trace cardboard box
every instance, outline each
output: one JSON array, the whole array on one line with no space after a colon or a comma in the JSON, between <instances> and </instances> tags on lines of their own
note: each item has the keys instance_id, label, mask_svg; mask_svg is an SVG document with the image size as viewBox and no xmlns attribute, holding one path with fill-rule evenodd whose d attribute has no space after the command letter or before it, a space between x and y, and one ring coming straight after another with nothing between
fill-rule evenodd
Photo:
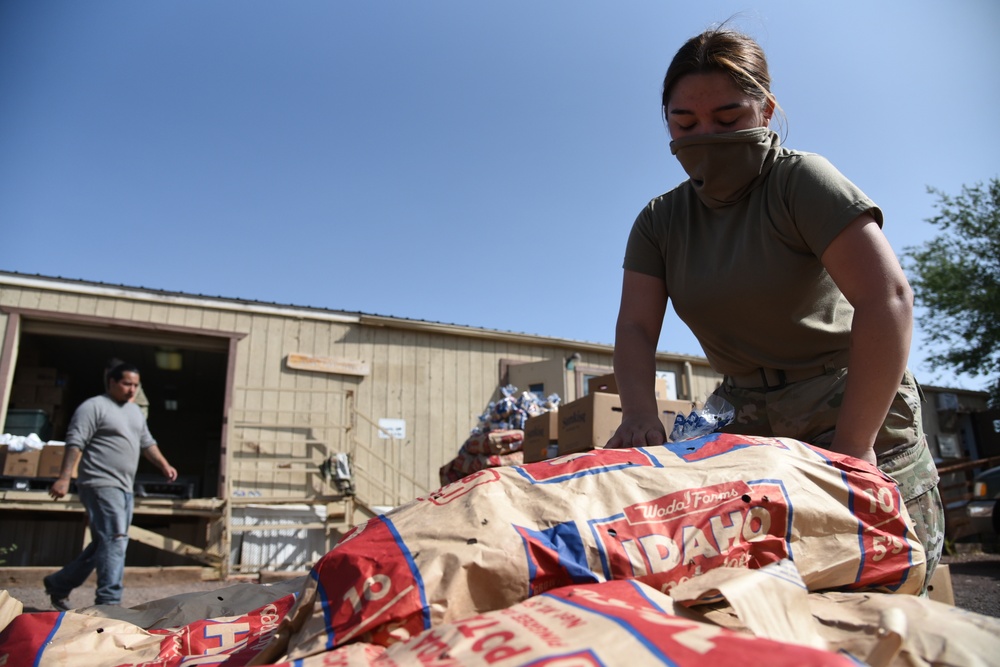
<instances>
[{"instance_id":1,"label":"cardboard box","mask_svg":"<svg viewBox=\"0 0 1000 667\"><path fill-rule=\"evenodd\" d=\"M40 455L40 450L29 450L17 452L8 450L4 463L3 475L10 477L35 477L37 472Z\"/></svg>"},{"instance_id":2,"label":"cardboard box","mask_svg":"<svg viewBox=\"0 0 1000 667\"><path fill-rule=\"evenodd\" d=\"M658 400L657 403L661 421L664 425L668 439L674 427L675 418L680 414L686 416L692 411L701 407L690 401L674 400Z\"/></svg>"},{"instance_id":3,"label":"cardboard box","mask_svg":"<svg viewBox=\"0 0 1000 667\"><path fill-rule=\"evenodd\" d=\"M63 404L65 391L64 387L55 385L49 386L44 386L40 385L35 388L35 400L37 404L45 406L59 406Z\"/></svg>"},{"instance_id":4,"label":"cardboard box","mask_svg":"<svg viewBox=\"0 0 1000 667\"><path fill-rule=\"evenodd\" d=\"M511 453L512 449L518 449L522 443L524 438L523 431L515 429L497 430L469 437L463 445L462 450L469 454L476 455L505 455Z\"/></svg>"},{"instance_id":5,"label":"cardboard box","mask_svg":"<svg viewBox=\"0 0 1000 667\"><path fill-rule=\"evenodd\" d=\"M615 375L613 373L607 375L592 377L588 379L588 395L596 392L618 394L618 392Z\"/></svg>"},{"instance_id":6,"label":"cardboard box","mask_svg":"<svg viewBox=\"0 0 1000 667\"><path fill-rule=\"evenodd\" d=\"M36 385L26 384L14 384L11 390L9 407L28 408L34 407L36 400Z\"/></svg>"},{"instance_id":7,"label":"cardboard box","mask_svg":"<svg viewBox=\"0 0 1000 667\"><path fill-rule=\"evenodd\" d=\"M955 605L954 591L949 566L948 564L939 563L935 568L928 585L928 597L932 600L953 606Z\"/></svg>"},{"instance_id":8,"label":"cardboard box","mask_svg":"<svg viewBox=\"0 0 1000 667\"><path fill-rule=\"evenodd\" d=\"M619 394L616 381L614 374L609 374L603 376L593 377L588 380L588 393L604 393ZM654 395L659 400L667 400L668 387L666 379L659 377L654 377Z\"/></svg>"},{"instance_id":9,"label":"cardboard box","mask_svg":"<svg viewBox=\"0 0 1000 667\"><path fill-rule=\"evenodd\" d=\"M603 447L621 424L622 416L620 397L616 394L597 392L567 404L561 405L559 411L558 456ZM668 435L673 428L674 422L678 413L686 414L693 408L689 401L678 401L658 400L657 404L660 418Z\"/></svg>"},{"instance_id":10,"label":"cardboard box","mask_svg":"<svg viewBox=\"0 0 1000 667\"><path fill-rule=\"evenodd\" d=\"M56 368L32 366L17 367L15 378L15 383L21 384L40 385L55 385L58 378L58 373Z\"/></svg>"},{"instance_id":11,"label":"cardboard box","mask_svg":"<svg viewBox=\"0 0 1000 667\"><path fill-rule=\"evenodd\" d=\"M553 410L528 419L525 424L524 431L524 440L522 444L523 458L524 463L529 463L541 461L551 458L548 454L549 446L557 441L559 424L558 418L559 414L558 410Z\"/></svg>"},{"instance_id":12,"label":"cardboard box","mask_svg":"<svg viewBox=\"0 0 1000 667\"><path fill-rule=\"evenodd\" d=\"M45 478L57 478L61 472L64 455L66 447L61 445L46 445L41 449L36 477ZM72 475L73 479L77 477L77 469L75 468ZM80 464L78 459L77 466Z\"/></svg>"}]
</instances>

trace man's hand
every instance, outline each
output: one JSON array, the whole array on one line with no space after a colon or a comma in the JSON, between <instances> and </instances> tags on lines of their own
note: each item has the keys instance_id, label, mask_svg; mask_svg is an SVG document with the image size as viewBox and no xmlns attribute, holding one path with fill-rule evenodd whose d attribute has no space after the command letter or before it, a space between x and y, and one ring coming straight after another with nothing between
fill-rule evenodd
<instances>
[{"instance_id":1,"label":"man's hand","mask_svg":"<svg viewBox=\"0 0 1000 667\"><path fill-rule=\"evenodd\" d=\"M81 448L75 446L65 445L63 453L63 458L59 475L55 482L50 486L49 493L52 498L57 500L68 494L72 476L82 456Z\"/></svg>"},{"instance_id":2,"label":"man's hand","mask_svg":"<svg viewBox=\"0 0 1000 667\"><path fill-rule=\"evenodd\" d=\"M143 456L156 466L169 481L176 481L178 474L176 469L170 465L166 458L161 453L157 444L152 444L142 450Z\"/></svg>"},{"instance_id":3,"label":"man's hand","mask_svg":"<svg viewBox=\"0 0 1000 667\"><path fill-rule=\"evenodd\" d=\"M166 463L162 469L162 474L170 481L175 481L178 476L176 469L168 463Z\"/></svg>"},{"instance_id":4,"label":"man's hand","mask_svg":"<svg viewBox=\"0 0 1000 667\"><path fill-rule=\"evenodd\" d=\"M616 432L604 447L607 449L612 449L663 445L667 439L664 425L655 413L655 414L624 418Z\"/></svg>"},{"instance_id":5,"label":"man's hand","mask_svg":"<svg viewBox=\"0 0 1000 667\"><path fill-rule=\"evenodd\" d=\"M54 481L49 490L49 494L55 501L62 498L69 493L70 480L61 477Z\"/></svg>"}]
</instances>

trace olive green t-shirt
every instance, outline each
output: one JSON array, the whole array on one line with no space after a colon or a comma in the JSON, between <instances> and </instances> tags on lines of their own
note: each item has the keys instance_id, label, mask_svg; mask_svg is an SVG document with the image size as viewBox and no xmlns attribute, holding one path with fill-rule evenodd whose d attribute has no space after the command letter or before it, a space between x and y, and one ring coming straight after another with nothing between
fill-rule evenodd
<instances>
[{"instance_id":1,"label":"olive green t-shirt","mask_svg":"<svg viewBox=\"0 0 1000 667\"><path fill-rule=\"evenodd\" d=\"M884 218L876 205L822 156L779 147L762 182L739 202L720 208L707 208L698 198L689 180L650 202L639 214L630 233L623 267L628 270L663 278L674 309L699 340L712 367L721 374L742 375L762 367L787 370L816 367L842 356L848 348L853 309L818 259L836 236L861 213L870 212L881 227Z\"/></svg>"}]
</instances>

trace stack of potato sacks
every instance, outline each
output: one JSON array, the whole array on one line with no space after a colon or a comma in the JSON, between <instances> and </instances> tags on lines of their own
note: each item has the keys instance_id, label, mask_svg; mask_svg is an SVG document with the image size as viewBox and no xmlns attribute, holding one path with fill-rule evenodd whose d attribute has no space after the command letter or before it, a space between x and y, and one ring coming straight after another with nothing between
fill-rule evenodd
<instances>
[{"instance_id":1,"label":"stack of potato sacks","mask_svg":"<svg viewBox=\"0 0 1000 667\"><path fill-rule=\"evenodd\" d=\"M527 419L558 408L560 397L553 393L544 402L531 392L519 392L515 386L507 385L501 389L501 399L491 402L479 418L479 422L459 449L457 456L442 467L439 472L440 482L444 485L458 481L468 475L488 468L517 465L523 462L522 444L524 439L524 427Z\"/></svg>"},{"instance_id":2,"label":"stack of potato sacks","mask_svg":"<svg viewBox=\"0 0 1000 667\"><path fill-rule=\"evenodd\" d=\"M354 528L292 589L275 589L273 601L234 613L238 590L228 595L230 616L193 620L174 610L152 629L129 623L127 612L111 619L101 607L79 614L31 614L17 617L0 637L0 661L10 665L228 664L363 665L741 665L995 665L1000 652L1000 621L916 596L925 584L925 556L912 531L896 485L873 466L792 440L715 434L661 447L587 451L533 464L486 468ZM70 659L79 650L104 661ZM185 598L177 606L207 611Z\"/></svg>"}]
</instances>

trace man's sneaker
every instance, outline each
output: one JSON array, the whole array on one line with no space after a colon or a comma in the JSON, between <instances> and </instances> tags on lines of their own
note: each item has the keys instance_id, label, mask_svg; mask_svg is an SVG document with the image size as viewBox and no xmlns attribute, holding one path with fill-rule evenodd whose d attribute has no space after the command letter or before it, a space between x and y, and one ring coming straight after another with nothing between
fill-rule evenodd
<instances>
[{"instance_id":1,"label":"man's sneaker","mask_svg":"<svg viewBox=\"0 0 1000 667\"><path fill-rule=\"evenodd\" d=\"M69 597L60 597L54 593L53 593L49 583L48 576L43 578L43 583L46 593L49 597L51 605L57 610L63 612L71 610L72 608L69 603Z\"/></svg>"},{"instance_id":2,"label":"man's sneaker","mask_svg":"<svg viewBox=\"0 0 1000 667\"><path fill-rule=\"evenodd\" d=\"M57 610L63 612L71 610L72 608L69 603L69 598L58 598L56 595L50 594L49 597L51 605Z\"/></svg>"}]
</instances>

